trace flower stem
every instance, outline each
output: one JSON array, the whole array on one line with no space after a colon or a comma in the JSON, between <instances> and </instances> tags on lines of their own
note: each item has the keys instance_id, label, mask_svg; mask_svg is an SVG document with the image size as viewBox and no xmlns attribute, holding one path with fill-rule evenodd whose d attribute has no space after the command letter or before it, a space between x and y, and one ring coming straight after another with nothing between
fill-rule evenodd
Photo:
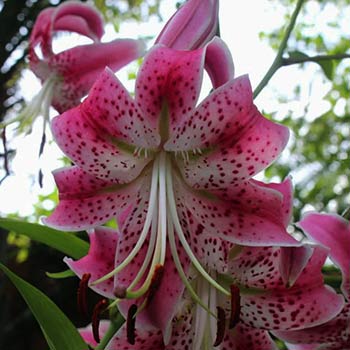
<instances>
[{"instance_id":1,"label":"flower stem","mask_svg":"<svg viewBox=\"0 0 350 350\"><path fill-rule=\"evenodd\" d=\"M282 61L282 66L286 66L290 65L303 63L308 62L313 62L317 63L325 61L334 60L340 60L348 58L350 58L350 54L334 54L332 55L324 55L308 56L297 58L283 58Z\"/></svg>"},{"instance_id":2,"label":"flower stem","mask_svg":"<svg viewBox=\"0 0 350 350\"><path fill-rule=\"evenodd\" d=\"M282 57L287 46L288 41L291 33L295 25L297 17L301 9L304 0L298 0L295 9L293 13L289 24L286 30L278 51L276 56L273 62L268 71L254 91L254 97L255 99L267 84L274 74L279 68L283 66L283 59Z\"/></svg>"},{"instance_id":3,"label":"flower stem","mask_svg":"<svg viewBox=\"0 0 350 350\"><path fill-rule=\"evenodd\" d=\"M124 324L125 320L122 315L119 312L114 319L112 319L109 327L107 331L99 344L95 349L96 350L104 350L105 348L113 337L121 327Z\"/></svg>"}]
</instances>

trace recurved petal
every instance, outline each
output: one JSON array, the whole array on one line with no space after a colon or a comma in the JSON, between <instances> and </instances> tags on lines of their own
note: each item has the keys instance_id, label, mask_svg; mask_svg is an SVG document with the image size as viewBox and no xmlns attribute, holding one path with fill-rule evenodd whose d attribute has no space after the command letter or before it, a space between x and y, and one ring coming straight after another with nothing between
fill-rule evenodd
<instances>
[{"instance_id":1,"label":"recurved petal","mask_svg":"<svg viewBox=\"0 0 350 350\"><path fill-rule=\"evenodd\" d=\"M230 51L225 42L218 37L216 37L206 46L205 64L205 68L211 80L212 84L215 89L226 83L234 77L234 65ZM220 64L217 63L220 62Z\"/></svg>"},{"instance_id":2,"label":"recurved petal","mask_svg":"<svg viewBox=\"0 0 350 350\"><path fill-rule=\"evenodd\" d=\"M281 247L281 254L279 268L282 278L284 282L287 286L292 286L297 279L304 268L307 264L308 261L312 255L313 251L313 247L309 245L305 245L300 247Z\"/></svg>"},{"instance_id":3,"label":"recurved petal","mask_svg":"<svg viewBox=\"0 0 350 350\"><path fill-rule=\"evenodd\" d=\"M159 123L167 129L168 124L171 132L195 107L201 87L203 71L205 52L204 48L192 51L179 51L157 45L148 52L140 69L136 83L136 101L140 108L144 117L150 121L154 127L158 127ZM167 130L163 131L166 135Z\"/></svg>"},{"instance_id":4,"label":"recurved petal","mask_svg":"<svg viewBox=\"0 0 350 350\"><path fill-rule=\"evenodd\" d=\"M267 290L275 288L280 285L281 279L279 271L279 264L281 253L281 248L277 247L269 247L241 247L241 250L239 254L229 260L229 272L237 283L248 288L255 288Z\"/></svg>"},{"instance_id":5,"label":"recurved petal","mask_svg":"<svg viewBox=\"0 0 350 350\"><path fill-rule=\"evenodd\" d=\"M115 218L123 217L125 211L134 205L138 192L142 190L142 186L147 186L149 180L146 174L139 179L126 186L119 186L107 181L101 180L93 176L88 174L78 167L72 167L57 170L54 174L55 179L59 192L59 203L52 214L43 220L46 225L60 229L77 231L92 228L103 224L109 220Z\"/></svg>"},{"instance_id":6,"label":"recurved petal","mask_svg":"<svg viewBox=\"0 0 350 350\"><path fill-rule=\"evenodd\" d=\"M235 244L251 246L298 246L299 244L294 238L287 233L285 227L282 223L277 221L273 215L267 216L268 211L259 209L255 203L242 202L225 201L206 193L197 192L190 189L183 184L177 186L176 197L177 205L184 205L189 213L200 223L201 227L192 232L193 238L201 235L210 236L218 239L222 239ZM265 204L261 202L261 207Z\"/></svg>"},{"instance_id":7,"label":"recurved petal","mask_svg":"<svg viewBox=\"0 0 350 350\"><path fill-rule=\"evenodd\" d=\"M204 138L206 133L210 133L215 137L209 141L206 145L207 150L202 150L203 155L199 155L200 151L196 150L195 144L190 146L197 155L187 159L178 158L179 167L186 181L193 187L197 189L216 190L225 190L241 181L248 179L252 177L272 163L278 156L285 146L288 139L288 129L280 125L274 123L262 117L258 111L254 108L253 116L250 123L244 125L240 131L238 129L230 134L231 138L229 144L224 132L223 134L219 123L213 123L208 127L202 127ZM191 142L196 139L195 134L185 133L183 135L187 134L186 141L180 137L176 144L181 148L188 148L187 142ZM240 123L231 119L230 124ZM203 138L197 134L197 139Z\"/></svg>"},{"instance_id":8,"label":"recurved petal","mask_svg":"<svg viewBox=\"0 0 350 350\"><path fill-rule=\"evenodd\" d=\"M324 324L314 327L303 329L296 331L282 331L274 332L274 334L289 343L293 343L293 347L290 349L298 349L295 344L301 343L304 344L313 344L314 348L311 347L312 350L318 348L318 346L322 344L328 350L327 344L333 344L334 349L342 349L346 350L350 343L349 323L350 319L350 305L348 302L341 312L336 317Z\"/></svg>"},{"instance_id":9,"label":"recurved petal","mask_svg":"<svg viewBox=\"0 0 350 350\"><path fill-rule=\"evenodd\" d=\"M310 213L305 216L298 224L312 240L330 249L329 253L330 257L336 265L338 265L342 272L342 291L346 298L350 299L350 229L348 220L345 219L337 215L326 214Z\"/></svg>"},{"instance_id":10,"label":"recurved petal","mask_svg":"<svg viewBox=\"0 0 350 350\"><path fill-rule=\"evenodd\" d=\"M268 332L264 330L256 329L252 328L241 323L239 323L233 330L229 330L226 335L223 342L220 347L221 350L277 350L278 348L270 336Z\"/></svg>"},{"instance_id":11,"label":"recurved petal","mask_svg":"<svg viewBox=\"0 0 350 350\"><path fill-rule=\"evenodd\" d=\"M81 278L83 274L87 273L91 274L89 282L90 283L100 278L113 270L114 266L115 250L116 252L118 237L118 232L109 228L104 227L100 227L89 232L90 247L88 254L84 257L76 261L70 258L64 258L64 262L74 271L79 278ZM115 297L113 293L114 287L113 282L113 278L91 287L95 292L107 298L114 299Z\"/></svg>"},{"instance_id":12,"label":"recurved petal","mask_svg":"<svg viewBox=\"0 0 350 350\"><path fill-rule=\"evenodd\" d=\"M118 39L107 43L97 43L78 46L62 52L51 57L48 62L48 66L60 76L61 80L56 84L52 104L58 112L62 113L68 109L75 107L80 103L81 98L87 94L95 81L104 70L108 66L112 71L116 71L137 58L143 55L145 49L144 42L140 40L124 39Z\"/></svg>"},{"instance_id":13,"label":"recurved petal","mask_svg":"<svg viewBox=\"0 0 350 350\"><path fill-rule=\"evenodd\" d=\"M127 183L135 179L142 171L151 159L144 157L138 157L133 154L134 150L123 146L117 139L111 135L118 126L117 121L114 130L110 130L102 129L96 120L106 118L106 129L108 126L108 118L104 113L103 107L95 106L95 113L92 109L93 102L91 98L83 103L85 104L74 108L53 119L51 124L51 128L56 141L64 153L86 172L103 180L118 183ZM96 103L102 104L104 100L100 96ZM122 119L122 113L116 113L116 118ZM124 122L120 121L123 129ZM106 103L106 109L110 105ZM124 129L123 132L130 132Z\"/></svg>"},{"instance_id":14,"label":"recurved petal","mask_svg":"<svg viewBox=\"0 0 350 350\"><path fill-rule=\"evenodd\" d=\"M102 36L104 32L104 23L101 14L93 7L79 1L68 1L55 8L54 14L52 18L52 29L55 31L62 30L76 32L90 38L95 41L99 40Z\"/></svg>"},{"instance_id":15,"label":"recurved petal","mask_svg":"<svg viewBox=\"0 0 350 350\"><path fill-rule=\"evenodd\" d=\"M316 247L312 256L298 279L291 288L285 288L282 280L278 287L264 293L253 295L245 294L241 293L241 319L245 324L255 327L270 330L296 330L319 325L328 321L336 316L342 310L344 303L342 296L336 294L334 290L328 286L324 285L321 270L327 255L327 252L319 247Z\"/></svg>"},{"instance_id":16,"label":"recurved petal","mask_svg":"<svg viewBox=\"0 0 350 350\"><path fill-rule=\"evenodd\" d=\"M277 191L282 195L283 201L280 206L281 206L281 214L286 228L291 221L293 212L293 186L291 177L287 177L280 183L266 183L252 179L251 182L259 187L265 187Z\"/></svg>"},{"instance_id":17,"label":"recurved petal","mask_svg":"<svg viewBox=\"0 0 350 350\"><path fill-rule=\"evenodd\" d=\"M247 76L242 76L235 79L231 79L226 83L215 90L201 102L199 106L184 118L174 131L165 145L165 149L171 151L190 151L196 149L206 150L211 147L214 147L223 143L237 141L239 137L246 128L255 115L253 105L252 89L249 80Z\"/></svg>"}]
</instances>

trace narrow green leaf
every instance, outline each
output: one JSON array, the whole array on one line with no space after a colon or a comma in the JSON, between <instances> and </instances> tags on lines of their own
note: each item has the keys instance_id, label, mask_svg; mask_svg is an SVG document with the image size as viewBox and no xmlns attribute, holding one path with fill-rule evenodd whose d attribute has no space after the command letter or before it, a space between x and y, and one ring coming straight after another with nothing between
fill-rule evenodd
<instances>
[{"instance_id":1,"label":"narrow green leaf","mask_svg":"<svg viewBox=\"0 0 350 350\"><path fill-rule=\"evenodd\" d=\"M73 277L77 275L71 270L69 269L64 271L55 273L46 272L46 275L51 278L56 279L62 279L70 277Z\"/></svg>"},{"instance_id":2,"label":"narrow green leaf","mask_svg":"<svg viewBox=\"0 0 350 350\"><path fill-rule=\"evenodd\" d=\"M6 267L0 263L0 268L8 277L16 287L26 302L39 324L49 345L51 350L87 350L87 345L83 340L75 327L62 311L58 308L56 304L48 298L45 294L12 272Z\"/></svg>"},{"instance_id":3,"label":"narrow green leaf","mask_svg":"<svg viewBox=\"0 0 350 350\"><path fill-rule=\"evenodd\" d=\"M47 245L62 252L75 259L79 259L88 253L89 244L76 236L72 233L65 232L52 229L45 226L12 219L0 218L0 227L27 236L33 240Z\"/></svg>"}]
</instances>

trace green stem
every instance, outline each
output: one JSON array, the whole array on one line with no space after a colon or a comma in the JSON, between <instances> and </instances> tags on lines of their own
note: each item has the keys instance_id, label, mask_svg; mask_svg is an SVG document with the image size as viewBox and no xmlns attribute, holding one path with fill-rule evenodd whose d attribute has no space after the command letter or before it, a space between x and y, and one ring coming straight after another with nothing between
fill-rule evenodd
<instances>
[{"instance_id":1,"label":"green stem","mask_svg":"<svg viewBox=\"0 0 350 350\"><path fill-rule=\"evenodd\" d=\"M342 213L342 217L347 220L350 220L350 207L349 207Z\"/></svg>"},{"instance_id":2,"label":"green stem","mask_svg":"<svg viewBox=\"0 0 350 350\"><path fill-rule=\"evenodd\" d=\"M111 320L110 325L107 331L99 344L95 349L96 350L104 350L105 348L113 337L121 327L124 324L125 320L122 315L119 312L115 318L116 319Z\"/></svg>"},{"instance_id":3,"label":"green stem","mask_svg":"<svg viewBox=\"0 0 350 350\"><path fill-rule=\"evenodd\" d=\"M298 0L294 11L281 43L276 57L268 71L261 81L257 87L254 92L254 97L255 99L267 84L274 74L283 64L283 59L282 57L287 46L288 41L291 33L295 25L297 17L301 9L304 0Z\"/></svg>"},{"instance_id":4,"label":"green stem","mask_svg":"<svg viewBox=\"0 0 350 350\"><path fill-rule=\"evenodd\" d=\"M295 59L293 58L282 58L282 66L286 66L290 65L303 63L308 62L313 62L318 63L323 61L336 60L340 60L348 58L350 58L350 54L334 54L332 55L324 55L310 56L312 57L307 56Z\"/></svg>"}]
</instances>

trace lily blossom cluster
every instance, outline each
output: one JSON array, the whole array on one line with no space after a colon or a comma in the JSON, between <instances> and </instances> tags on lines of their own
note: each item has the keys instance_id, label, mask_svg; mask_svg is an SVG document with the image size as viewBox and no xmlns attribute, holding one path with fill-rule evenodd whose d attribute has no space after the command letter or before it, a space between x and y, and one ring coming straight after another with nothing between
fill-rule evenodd
<instances>
[{"instance_id":1,"label":"lily blossom cluster","mask_svg":"<svg viewBox=\"0 0 350 350\"><path fill-rule=\"evenodd\" d=\"M46 225L63 230L77 231L88 230L91 250L78 262L65 257L66 264L81 278L79 303L82 310L86 309L84 292L89 287L103 297L94 309L92 326L81 330L82 337L92 346L96 346L114 321L99 322L101 311L118 309L127 321L110 339L106 349L157 349L176 350L180 349L265 350L277 349L271 333L291 343L294 336L348 317L348 310L342 295L324 283L322 268L329 253L344 274L342 290L347 299L349 295L349 261L339 245L329 246L326 235L316 234L312 243L305 244L297 240L286 231L291 220L293 199L291 178L279 183L264 183L253 178L278 157L288 142L289 132L287 128L264 117L254 104L252 89L248 76L235 77L233 60L227 46L216 34L218 23L218 0L189 0L170 19L152 47L146 54L137 76L133 98L112 71L141 54L140 45L136 40L101 44L102 25L95 10L74 1L46 11L40 15L31 37L33 46L40 46L44 59L40 61L33 48L30 52L32 70L44 81L50 80L53 66L55 83L50 102L61 114L51 120L51 129L57 143L74 165L56 170L54 176L59 192L59 203L51 215L43 220ZM52 32L63 29L78 32L95 40L94 44L74 48L56 55L51 52ZM211 79L212 89L208 96L199 101L204 71ZM117 230L103 226L112 220L117 222ZM307 231L307 218L299 225ZM80 103L80 97L88 92L88 96Z\"/></svg>"},{"instance_id":2,"label":"lily blossom cluster","mask_svg":"<svg viewBox=\"0 0 350 350\"><path fill-rule=\"evenodd\" d=\"M30 132L33 123L37 116L42 115L44 119L44 128L49 119L49 107L53 107L60 113L79 104L82 97L86 95L96 79L106 66L115 71L144 54L145 46L142 41L131 39L119 39L106 43L100 42L104 32L104 25L102 17L96 9L89 5L74 0L65 2L56 8L48 8L42 11L35 22L29 40L29 67L42 83L42 87L40 91L15 119L8 121L6 125L15 122L19 123L18 132ZM55 34L63 31L80 34L92 40L91 44L80 45L58 53L54 52L52 46Z\"/></svg>"}]
</instances>

